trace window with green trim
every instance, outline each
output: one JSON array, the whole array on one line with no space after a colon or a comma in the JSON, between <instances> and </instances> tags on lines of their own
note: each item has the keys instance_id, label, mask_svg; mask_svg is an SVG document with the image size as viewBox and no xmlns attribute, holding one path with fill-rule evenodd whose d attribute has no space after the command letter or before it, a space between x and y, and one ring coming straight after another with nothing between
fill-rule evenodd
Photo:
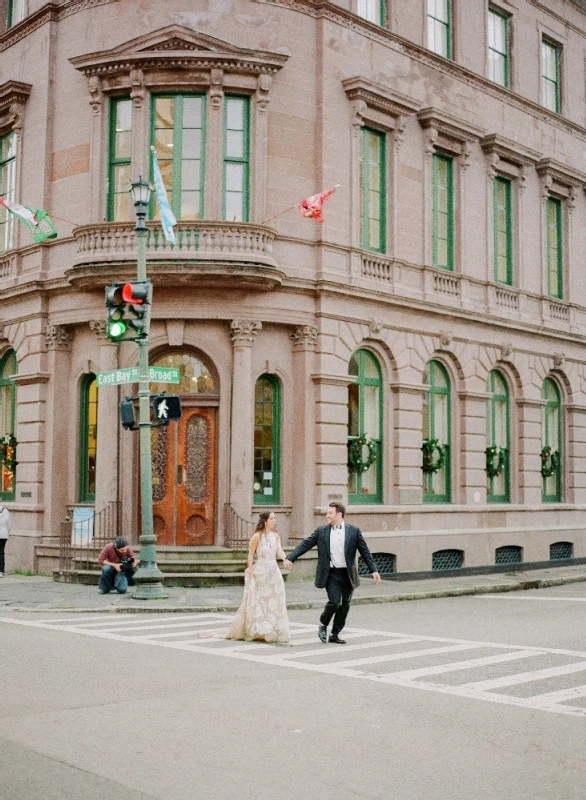
<instances>
[{"instance_id":1,"label":"window with green trim","mask_svg":"<svg viewBox=\"0 0 586 800\"><path fill-rule=\"evenodd\" d=\"M0 439L4 439L8 435L15 436L16 392L16 386L11 377L17 373L17 364L15 351L11 350L0 360ZM9 469L2 462L0 477L0 499L4 501L10 501L15 499L15 472Z\"/></svg>"},{"instance_id":2,"label":"window with green trim","mask_svg":"<svg viewBox=\"0 0 586 800\"><path fill-rule=\"evenodd\" d=\"M84 377L81 385L80 400L80 447L79 470L79 485L78 502L95 502L96 482L97 429L98 395L97 381L95 375L89 374Z\"/></svg>"},{"instance_id":3,"label":"window with green trim","mask_svg":"<svg viewBox=\"0 0 586 800\"><path fill-rule=\"evenodd\" d=\"M7 28L14 26L25 18L27 14L27 0L8 0L7 17Z\"/></svg>"},{"instance_id":4,"label":"window with green trim","mask_svg":"<svg viewBox=\"0 0 586 800\"><path fill-rule=\"evenodd\" d=\"M381 25L381 26L385 24L385 5L384 0L357 0L357 15L375 24Z\"/></svg>"},{"instance_id":5,"label":"window with green trim","mask_svg":"<svg viewBox=\"0 0 586 800\"><path fill-rule=\"evenodd\" d=\"M454 208L453 185L453 158L437 153L433 155L432 219L432 257L434 266L450 270L454 270Z\"/></svg>"},{"instance_id":6,"label":"window with green trim","mask_svg":"<svg viewBox=\"0 0 586 800\"><path fill-rule=\"evenodd\" d=\"M17 140L14 131L0 137L0 198L15 202L16 158ZM0 206L0 253L9 250L13 247L13 238L14 218L9 214L4 206Z\"/></svg>"},{"instance_id":7,"label":"window with green trim","mask_svg":"<svg viewBox=\"0 0 586 800\"><path fill-rule=\"evenodd\" d=\"M109 151L108 166L107 217L108 221L128 221L134 218L134 210L132 206L128 189L132 180L131 169L132 125L132 101L128 98L112 98L110 102Z\"/></svg>"},{"instance_id":8,"label":"window with green trim","mask_svg":"<svg viewBox=\"0 0 586 800\"><path fill-rule=\"evenodd\" d=\"M542 448L540 468L545 468L547 476L542 475L542 501L547 502L560 502L562 494L562 411L561 398L558 386L550 377L544 380L542 396L545 403L543 407L542 430ZM552 475L547 475L552 469ZM549 448L549 452L545 449Z\"/></svg>"},{"instance_id":9,"label":"window with green trim","mask_svg":"<svg viewBox=\"0 0 586 800\"><path fill-rule=\"evenodd\" d=\"M544 38L541 43L541 80L542 102L543 106L552 111L559 113L561 109L560 76L560 47Z\"/></svg>"},{"instance_id":10,"label":"window with green trim","mask_svg":"<svg viewBox=\"0 0 586 800\"><path fill-rule=\"evenodd\" d=\"M500 85L508 87L510 79L509 70L509 21L508 17L493 9L489 9L488 16L488 75L489 79Z\"/></svg>"},{"instance_id":11,"label":"window with green trim","mask_svg":"<svg viewBox=\"0 0 586 800\"><path fill-rule=\"evenodd\" d=\"M513 241L512 218L512 182L502 177L496 177L494 183L494 280L503 284L512 285L513 281Z\"/></svg>"},{"instance_id":12,"label":"window with green trim","mask_svg":"<svg viewBox=\"0 0 586 800\"><path fill-rule=\"evenodd\" d=\"M489 373L487 388L489 395L487 410L486 459L487 473L487 502L509 502L510 498L510 410L509 393L506 381L498 371L494 370Z\"/></svg>"},{"instance_id":13,"label":"window with green trim","mask_svg":"<svg viewBox=\"0 0 586 800\"><path fill-rule=\"evenodd\" d=\"M280 384L276 377L272 375L264 374L258 378L255 385L254 438L254 456L253 501L256 505L280 503Z\"/></svg>"},{"instance_id":14,"label":"window with green trim","mask_svg":"<svg viewBox=\"0 0 586 800\"><path fill-rule=\"evenodd\" d=\"M450 381L446 370L439 362L432 360L426 365L423 375L423 384L428 388L423 396L423 406L422 433L424 442L431 443L436 440L440 448L443 463L441 467L434 471L423 471L423 501L431 503L449 503L451 499L451 434ZM440 451L436 447L431 456L433 464L440 463Z\"/></svg>"},{"instance_id":15,"label":"window with green trim","mask_svg":"<svg viewBox=\"0 0 586 800\"><path fill-rule=\"evenodd\" d=\"M354 353L349 362L349 375L355 379L348 387L348 445L350 454L353 442L359 439L366 441L371 440L370 446L365 444L359 449L359 456L365 469L353 469L349 462L349 476L348 491L350 503L382 503L382 458L383 430L382 407L383 399L381 370L377 360L368 350L360 349Z\"/></svg>"},{"instance_id":16,"label":"window with green trim","mask_svg":"<svg viewBox=\"0 0 586 800\"><path fill-rule=\"evenodd\" d=\"M224 103L224 145L223 168L223 219L228 221L245 222L249 220L249 163L250 159L249 112L249 97L226 96Z\"/></svg>"},{"instance_id":17,"label":"window with green trim","mask_svg":"<svg viewBox=\"0 0 586 800\"><path fill-rule=\"evenodd\" d=\"M563 299L563 271L564 267L563 248L562 200L549 196L546 201L546 223L547 229L546 234L547 260L547 289L549 296L559 299Z\"/></svg>"},{"instance_id":18,"label":"window with green trim","mask_svg":"<svg viewBox=\"0 0 586 800\"><path fill-rule=\"evenodd\" d=\"M452 54L451 29L451 0L427 0L427 43L428 49L438 54L447 58L451 58Z\"/></svg>"},{"instance_id":19,"label":"window with green trim","mask_svg":"<svg viewBox=\"0 0 586 800\"><path fill-rule=\"evenodd\" d=\"M363 127L361 143L359 184L360 188L360 235L361 247L378 252L385 252L386 205L385 178L386 167L385 136L382 132Z\"/></svg>"},{"instance_id":20,"label":"window with green trim","mask_svg":"<svg viewBox=\"0 0 586 800\"><path fill-rule=\"evenodd\" d=\"M205 96L199 95L177 95L155 95L152 99L151 130L151 142L154 146L163 180L172 209L178 220L198 220L203 218L204 210ZM156 202L152 201L151 214L152 218L158 219L158 208Z\"/></svg>"}]
</instances>

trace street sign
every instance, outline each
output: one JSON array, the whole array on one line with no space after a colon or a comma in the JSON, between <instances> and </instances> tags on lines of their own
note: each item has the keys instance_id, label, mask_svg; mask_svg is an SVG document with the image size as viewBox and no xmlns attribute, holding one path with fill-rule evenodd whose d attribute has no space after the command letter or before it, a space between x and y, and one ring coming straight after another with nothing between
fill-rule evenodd
<instances>
[{"instance_id":1,"label":"street sign","mask_svg":"<svg viewBox=\"0 0 586 800\"><path fill-rule=\"evenodd\" d=\"M139 367L131 367L133 368L121 369L101 373L97 373L96 377L98 387L110 386L131 383L135 383L139 381ZM180 383L179 368L157 367L149 366L149 382L154 383Z\"/></svg>"}]
</instances>

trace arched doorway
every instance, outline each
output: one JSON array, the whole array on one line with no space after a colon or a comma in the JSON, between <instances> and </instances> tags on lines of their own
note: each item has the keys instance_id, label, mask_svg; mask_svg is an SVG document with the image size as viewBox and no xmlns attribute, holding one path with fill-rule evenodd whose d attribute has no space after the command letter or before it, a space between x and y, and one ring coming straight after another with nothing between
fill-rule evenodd
<instances>
[{"instance_id":1,"label":"arched doorway","mask_svg":"<svg viewBox=\"0 0 586 800\"><path fill-rule=\"evenodd\" d=\"M167 392L181 395L182 409L182 420L167 427L152 430L152 464L154 529L159 545L198 546L214 544L216 523L216 465L217 415L219 400L217 380L210 369L202 360L187 352L173 352L156 359L152 366L179 367L181 379L179 385L151 384L151 393Z\"/></svg>"}]
</instances>

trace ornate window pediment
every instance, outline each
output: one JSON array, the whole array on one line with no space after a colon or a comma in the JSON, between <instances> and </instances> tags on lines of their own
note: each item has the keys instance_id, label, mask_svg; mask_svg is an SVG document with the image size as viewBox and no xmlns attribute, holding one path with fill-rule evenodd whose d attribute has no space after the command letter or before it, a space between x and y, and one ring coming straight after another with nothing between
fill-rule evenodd
<instances>
[{"instance_id":1,"label":"ornate window pediment","mask_svg":"<svg viewBox=\"0 0 586 800\"><path fill-rule=\"evenodd\" d=\"M463 165L465 166L468 160L470 143L479 141L485 132L480 128L443 112L436 108L429 107L420 111L417 115L420 124L424 132L426 140L425 148L427 153L432 153L437 150L463 157Z\"/></svg>"},{"instance_id":2,"label":"ornate window pediment","mask_svg":"<svg viewBox=\"0 0 586 800\"><path fill-rule=\"evenodd\" d=\"M22 117L25 104L32 88L31 84L10 80L0 85L0 131L12 130L19 131L22 126Z\"/></svg>"},{"instance_id":3,"label":"ornate window pediment","mask_svg":"<svg viewBox=\"0 0 586 800\"><path fill-rule=\"evenodd\" d=\"M535 166L541 158L541 154L497 134L491 134L484 137L481 141L481 146L487 158L487 166L490 180L499 174L512 179L519 179L522 187L524 185L526 167Z\"/></svg>"},{"instance_id":4,"label":"ornate window pediment","mask_svg":"<svg viewBox=\"0 0 586 800\"><path fill-rule=\"evenodd\" d=\"M354 112L354 123L358 126L369 123L381 129L392 130L402 135L407 117L419 110L421 104L406 96L378 83L361 76L358 76L341 81L348 99L352 103Z\"/></svg>"},{"instance_id":5,"label":"ornate window pediment","mask_svg":"<svg viewBox=\"0 0 586 800\"><path fill-rule=\"evenodd\" d=\"M586 189L586 174L580 171L567 166L553 159L548 158L540 160L536 167L541 183L542 196L547 197L551 195L560 197L569 201L569 209L572 210L574 206L577 189L581 187Z\"/></svg>"}]
</instances>

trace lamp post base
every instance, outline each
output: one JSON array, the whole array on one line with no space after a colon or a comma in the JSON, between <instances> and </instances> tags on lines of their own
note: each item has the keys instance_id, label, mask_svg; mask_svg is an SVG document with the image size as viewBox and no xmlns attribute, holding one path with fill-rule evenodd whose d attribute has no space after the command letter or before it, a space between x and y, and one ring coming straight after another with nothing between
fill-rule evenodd
<instances>
[{"instance_id":1,"label":"lamp post base","mask_svg":"<svg viewBox=\"0 0 586 800\"><path fill-rule=\"evenodd\" d=\"M159 569L156 562L155 544L156 538L153 534L138 537L141 544L140 559L140 566L134 575L134 580L137 585L132 597L137 600L166 599L169 595L165 591L161 581L162 573Z\"/></svg>"}]
</instances>

